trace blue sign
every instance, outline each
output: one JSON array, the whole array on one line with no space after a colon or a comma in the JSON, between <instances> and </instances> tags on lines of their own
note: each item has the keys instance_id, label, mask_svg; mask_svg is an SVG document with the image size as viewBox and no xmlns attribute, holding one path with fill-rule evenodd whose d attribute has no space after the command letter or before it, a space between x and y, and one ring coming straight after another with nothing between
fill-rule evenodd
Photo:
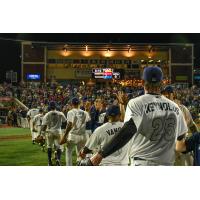
<instances>
[{"instance_id":1,"label":"blue sign","mask_svg":"<svg viewBox=\"0 0 200 200\"><path fill-rule=\"evenodd\" d=\"M41 75L39 74L27 74L27 78L26 76L27 80L40 80Z\"/></svg>"}]
</instances>

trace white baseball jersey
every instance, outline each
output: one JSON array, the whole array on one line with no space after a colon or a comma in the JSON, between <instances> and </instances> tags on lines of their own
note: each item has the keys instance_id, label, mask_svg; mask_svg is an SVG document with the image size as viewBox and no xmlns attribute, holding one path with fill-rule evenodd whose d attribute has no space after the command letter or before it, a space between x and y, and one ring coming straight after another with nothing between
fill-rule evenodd
<instances>
[{"instance_id":1,"label":"white baseball jersey","mask_svg":"<svg viewBox=\"0 0 200 200\"><path fill-rule=\"evenodd\" d=\"M33 124L34 122L36 126L41 126L42 125L42 121L44 116L43 114L38 114L36 115L35 115L33 119Z\"/></svg>"},{"instance_id":2,"label":"white baseball jersey","mask_svg":"<svg viewBox=\"0 0 200 200\"><path fill-rule=\"evenodd\" d=\"M194 122L191 115L189 110L188 109L188 108L181 104L182 105L179 105L180 108L183 113L184 117L184 118L186 121L186 123L189 129L192 125L193 127Z\"/></svg>"},{"instance_id":3,"label":"white baseball jersey","mask_svg":"<svg viewBox=\"0 0 200 200\"><path fill-rule=\"evenodd\" d=\"M42 121L42 125L47 125L47 131L55 133L60 133L61 135L61 127L62 123L66 121L66 117L65 117L64 113L57 111L51 111L47 113L46 113Z\"/></svg>"},{"instance_id":4,"label":"white baseball jersey","mask_svg":"<svg viewBox=\"0 0 200 200\"><path fill-rule=\"evenodd\" d=\"M137 128L137 132L132 139L131 144L130 157L136 157L141 158L147 160L154 161L162 165L173 165L175 158L175 145L177 137L187 133L188 129L181 110L178 105L165 97L161 95L145 94L145 95L138 97L134 99L130 100L127 106L125 116L125 122L130 120L132 118Z\"/></svg>"},{"instance_id":5,"label":"white baseball jersey","mask_svg":"<svg viewBox=\"0 0 200 200\"><path fill-rule=\"evenodd\" d=\"M30 109L27 113L27 117L28 116L32 119L33 119L35 115L39 114L39 109L35 108L34 109Z\"/></svg>"},{"instance_id":6,"label":"white baseball jersey","mask_svg":"<svg viewBox=\"0 0 200 200\"><path fill-rule=\"evenodd\" d=\"M67 122L71 122L72 124L72 128L69 133L69 134L73 134L78 135L85 134L86 126L86 122L89 121L90 117L89 119L88 113L80 109L73 108L73 109L68 112L67 115Z\"/></svg>"},{"instance_id":7,"label":"white baseball jersey","mask_svg":"<svg viewBox=\"0 0 200 200\"><path fill-rule=\"evenodd\" d=\"M117 122L113 123L108 122L104 124L96 129L95 130L86 143L86 147L91 150L96 151L100 150L103 146L109 143L110 141L119 131L123 125L125 123L121 122ZM105 158L102 161L100 165L128 165L129 161L128 152L128 144L124 146L124 147Z\"/></svg>"}]
</instances>

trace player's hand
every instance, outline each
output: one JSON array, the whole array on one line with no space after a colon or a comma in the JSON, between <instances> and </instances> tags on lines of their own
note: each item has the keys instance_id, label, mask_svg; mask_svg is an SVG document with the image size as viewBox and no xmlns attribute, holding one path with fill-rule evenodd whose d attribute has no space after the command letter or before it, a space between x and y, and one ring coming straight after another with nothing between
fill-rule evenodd
<instances>
[{"instance_id":1,"label":"player's hand","mask_svg":"<svg viewBox=\"0 0 200 200\"><path fill-rule=\"evenodd\" d=\"M95 166L99 165L101 162L103 158L99 153L97 153L93 155L90 159L91 163Z\"/></svg>"},{"instance_id":2,"label":"player's hand","mask_svg":"<svg viewBox=\"0 0 200 200\"><path fill-rule=\"evenodd\" d=\"M127 103L127 99L125 94L121 91L119 91L116 95L117 99L120 105L121 104L123 105Z\"/></svg>"},{"instance_id":3,"label":"player's hand","mask_svg":"<svg viewBox=\"0 0 200 200\"><path fill-rule=\"evenodd\" d=\"M79 157L81 157L81 159L85 159L86 155L83 151L82 149L79 153Z\"/></svg>"},{"instance_id":4,"label":"player's hand","mask_svg":"<svg viewBox=\"0 0 200 200\"><path fill-rule=\"evenodd\" d=\"M61 145L65 144L66 142L67 144L67 140L66 137L62 137L59 143Z\"/></svg>"}]
</instances>

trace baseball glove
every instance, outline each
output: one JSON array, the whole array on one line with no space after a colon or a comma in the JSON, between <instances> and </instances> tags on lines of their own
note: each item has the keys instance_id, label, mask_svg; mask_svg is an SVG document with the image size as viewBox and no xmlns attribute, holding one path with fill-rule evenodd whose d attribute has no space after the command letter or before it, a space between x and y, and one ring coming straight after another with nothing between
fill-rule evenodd
<instances>
[{"instance_id":1,"label":"baseball glove","mask_svg":"<svg viewBox=\"0 0 200 200\"><path fill-rule=\"evenodd\" d=\"M93 166L92 162L91 162L90 158L85 158L87 159L84 159L78 162L77 165L78 166Z\"/></svg>"},{"instance_id":2,"label":"baseball glove","mask_svg":"<svg viewBox=\"0 0 200 200\"><path fill-rule=\"evenodd\" d=\"M43 136L40 135L36 137L38 138L35 139L35 142L41 145L41 146L45 144L45 140Z\"/></svg>"}]
</instances>

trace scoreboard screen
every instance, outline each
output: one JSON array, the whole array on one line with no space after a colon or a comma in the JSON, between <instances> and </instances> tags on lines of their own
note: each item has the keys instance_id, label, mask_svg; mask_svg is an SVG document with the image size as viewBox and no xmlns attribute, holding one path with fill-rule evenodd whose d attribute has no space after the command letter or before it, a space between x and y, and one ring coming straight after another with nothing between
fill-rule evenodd
<instances>
[{"instance_id":1,"label":"scoreboard screen","mask_svg":"<svg viewBox=\"0 0 200 200\"><path fill-rule=\"evenodd\" d=\"M113 69L109 68L96 68L92 70L92 77L96 79L112 79L113 77Z\"/></svg>"}]
</instances>

